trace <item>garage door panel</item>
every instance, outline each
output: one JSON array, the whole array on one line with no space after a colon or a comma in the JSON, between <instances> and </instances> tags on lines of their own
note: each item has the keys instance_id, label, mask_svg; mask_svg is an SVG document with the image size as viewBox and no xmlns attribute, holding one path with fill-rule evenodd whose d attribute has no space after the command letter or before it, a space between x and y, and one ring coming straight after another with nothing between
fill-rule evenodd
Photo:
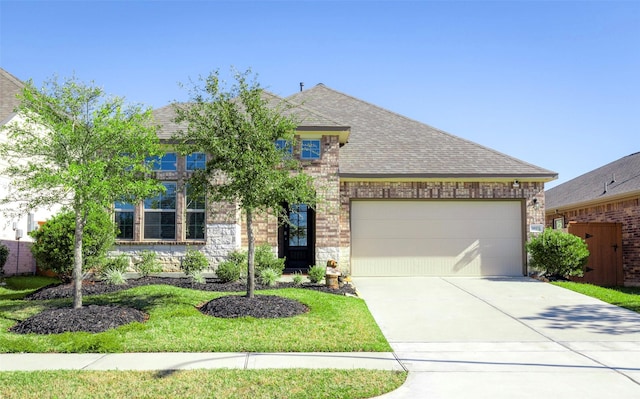
<instances>
[{"instance_id":1,"label":"garage door panel","mask_svg":"<svg viewBox=\"0 0 640 399\"><path fill-rule=\"evenodd\" d=\"M352 271L354 275L448 275L474 276L489 275L522 275L522 213L520 201L391 201L353 201L352 206L351 222L352 230Z\"/></svg>"}]
</instances>

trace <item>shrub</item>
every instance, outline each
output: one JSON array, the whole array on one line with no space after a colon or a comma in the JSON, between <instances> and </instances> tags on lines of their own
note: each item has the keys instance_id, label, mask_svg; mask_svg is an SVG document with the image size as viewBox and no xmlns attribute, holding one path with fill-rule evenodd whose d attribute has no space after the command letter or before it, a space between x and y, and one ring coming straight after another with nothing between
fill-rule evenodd
<instances>
[{"instance_id":1,"label":"shrub","mask_svg":"<svg viewBox=\"0 0 640 399\"><path fill-rule=\"evenodd\" d=\"M559 276L583 276L584 271L583 269L588 260L589 253L586 242L579 237L559 230L549 229L545 229L541 234L535 237L527 243L526 247L531 257L531 265L548 275Z\"/></svg>"},{"instance_id":2,"label":"shrub","mask_svg":"<svg viewBox=\"0 0 640 399\"><path fill-rule=\"evenodd\" d=\"M276 271L281 275L284 270L285 266L285 258L278 258L273 252L269 244L265 243L258 246L256 248L254 260L255 268L255 275L260 277L262 270L267 269L272 269Z\"/></svg>"},{"instance_id":3,"label":"shrub","mask_svg":"<svg viewBox=\"0 0 640 399\"><path fill-rule=\"evenodd\" d=\"M303 280L303 277L301 272L297 271L293 274L292 280L295 285L301 285Z\"/></svg>"},{"instance_id":4,"label":"shrub","mask_svg":"<svg viewBox=\"0 0 640 399\"><path fill-rule=\"evenodd\" d=\"M269 268L268 268L261 270L259 278L261 283L270 287L275 286L277 282L281 275L281 273L277 270Z\"/></svg>"},{"instance_id":5,"label":"shrub","mask_svg":"<svg viewBox=\"0 0 640 399\"><path fill-rule=\"evenodd\" d=\"M308 277L311 283L319 283L324 278L326 273L326 269L324 266L320 265L315 265L310 268L308 273Z\"/></svg>"},{"instance_id":6,"label":"shrub","mask_svg":"<svg viewBox=\"0 0 640 399\"><path fill-rule=\"evenodd\" d=\"M8 247L4 244L0 242L0 275L4 274L4 269L3 269L8 259L9 251Z\"/></svg>"},{"instance_id":7,"label":"shrub","mask_svg":"<svg viewBox=\"0 0 640 399\"><path fill-rule=\"evenodd\" d=\"M40 268L53 271L64 281L70 281L73 269L74 247L75 217L74 213L70 211L63 211L53 217L38 229L28 233L35 239L30 249ZM83 237L83 270L87 270L94 266L98 266L105 256L109 248L113 245L116 228L108 212L100 209L93 209L88 215Z\"/></svg>"},{"instance_id":8,"label":"shrub","mask_svg":"<svg viewBox=\"0 0 640 399\"><path fill-rule=\"evenodd\" d=\"M216 274L219 279L223 282L234 282L240 280L241 274L242 265L232 260L229 259L224 261L219 264L216 270Z\"/></svg>"},{"instance_id":9,"label":"shrub","mask_svg":"<svg viewBox=\"0 0 640 399\"><path fill-rule=\"evenodd\" d=\"M140 253L141 260L135 264L135 269L139 272L142 277L147 276L151 273L162 272L162 267L157 259L157 254L152 251L145 250Z\"/></svg>"},{"instance_id":10,"label":"shrub","mask_svg":"<svg viewBox=\"0 0 640 399\"><path fill-rule=\"evenodd\" d=\"M202 282L203 278L202 276L202 272L209 267L209 262L205 255L201 252L197 250L187 249L186 253L183 259L180 267L183 272L188 276L190 276L196 281Z\"/></svg>"}]
</instances>

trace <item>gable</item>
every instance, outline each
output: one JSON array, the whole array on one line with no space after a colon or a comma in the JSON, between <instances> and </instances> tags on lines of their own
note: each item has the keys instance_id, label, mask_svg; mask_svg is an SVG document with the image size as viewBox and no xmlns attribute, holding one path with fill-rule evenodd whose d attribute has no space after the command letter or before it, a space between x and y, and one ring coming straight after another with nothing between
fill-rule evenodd
<instances>
[{"instance_id":1,"label":"gable","mask_svg":"<svg viewBox=\"0 0 640 399\"><path fill-rule=\"evenodd\" d=\"M352 128L348 143L340 150L340 177L345 178L378 178L382 177L401 178L512 178L550 181L557 177L556 173L533 165L464 139L334 90L320 84L311 89L289 96L288 100L313 109Z\"/></svg>"},{"instance_id":2,"label":"gable","mask_svg":"<svg viewBox=\"0 0 640 399\"><path fill-rule=\"evenodd\" d=\"M6 122L15 112L15 108L19 105L19 101L16 96L22 89L24 85L20 80L0 67L0 123Z\"/></svg>"}]
</instances>

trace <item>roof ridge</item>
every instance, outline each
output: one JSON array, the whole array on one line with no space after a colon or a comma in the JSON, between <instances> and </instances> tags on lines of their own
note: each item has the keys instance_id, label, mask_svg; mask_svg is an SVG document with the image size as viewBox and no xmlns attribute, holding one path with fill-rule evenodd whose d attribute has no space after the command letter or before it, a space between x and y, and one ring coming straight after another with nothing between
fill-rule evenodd
<instances>
[{"instance_id":1,"label":"roof ridge","mask_svg":"<svg viewBox=\"0 0 640 399\"><path fill-rule=\"evenodd\" d=\"M404 115L351 95L329 87L323 83L319 83L309 90L317 88L322 88L367 105L381 110L385 112L396 116L408 121L419 124L434 130L437 132L463 141L482 149L490 151L495 154L507 157L523 165L530 166L545 172L554 173L553 171L546 169L514 157L489 147L487 147L476 142L456 135L435 127L426 123ZM287 98L296 96L299 93L295 93Z\"/></svg>"}]
</instances>

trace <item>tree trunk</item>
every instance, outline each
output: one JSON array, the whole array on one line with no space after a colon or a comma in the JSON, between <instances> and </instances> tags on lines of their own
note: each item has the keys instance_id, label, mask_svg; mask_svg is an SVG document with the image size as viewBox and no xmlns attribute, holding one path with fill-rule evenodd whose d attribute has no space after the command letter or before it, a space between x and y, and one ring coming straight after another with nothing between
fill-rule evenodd
<instances>
[{"instance_id":1,"label":"tree trunk","mask_svg":"<svg viewBox=\"0 0 640 399\"><path fill-rule=\"evenodd\" d=\"M73 269L74 291L73 309L77 309L82 307L82 292L83 268L82 239L85 222L85 218L83 212L76 208L75 213L74 249L74 264Z\"/></svg>"},{"instance_id":2,"label":"tree trunk","mask_svg":"<svg viewBox=\"0 0 640 399\"><path fill-rule=\"evenodd\" d=\"M248 249L248 258L247 281L247 298L254 298L255 284L255 239L253 231L252 220L252 210L247 210L247 227Z\"/></svg>"}]
</instances>

